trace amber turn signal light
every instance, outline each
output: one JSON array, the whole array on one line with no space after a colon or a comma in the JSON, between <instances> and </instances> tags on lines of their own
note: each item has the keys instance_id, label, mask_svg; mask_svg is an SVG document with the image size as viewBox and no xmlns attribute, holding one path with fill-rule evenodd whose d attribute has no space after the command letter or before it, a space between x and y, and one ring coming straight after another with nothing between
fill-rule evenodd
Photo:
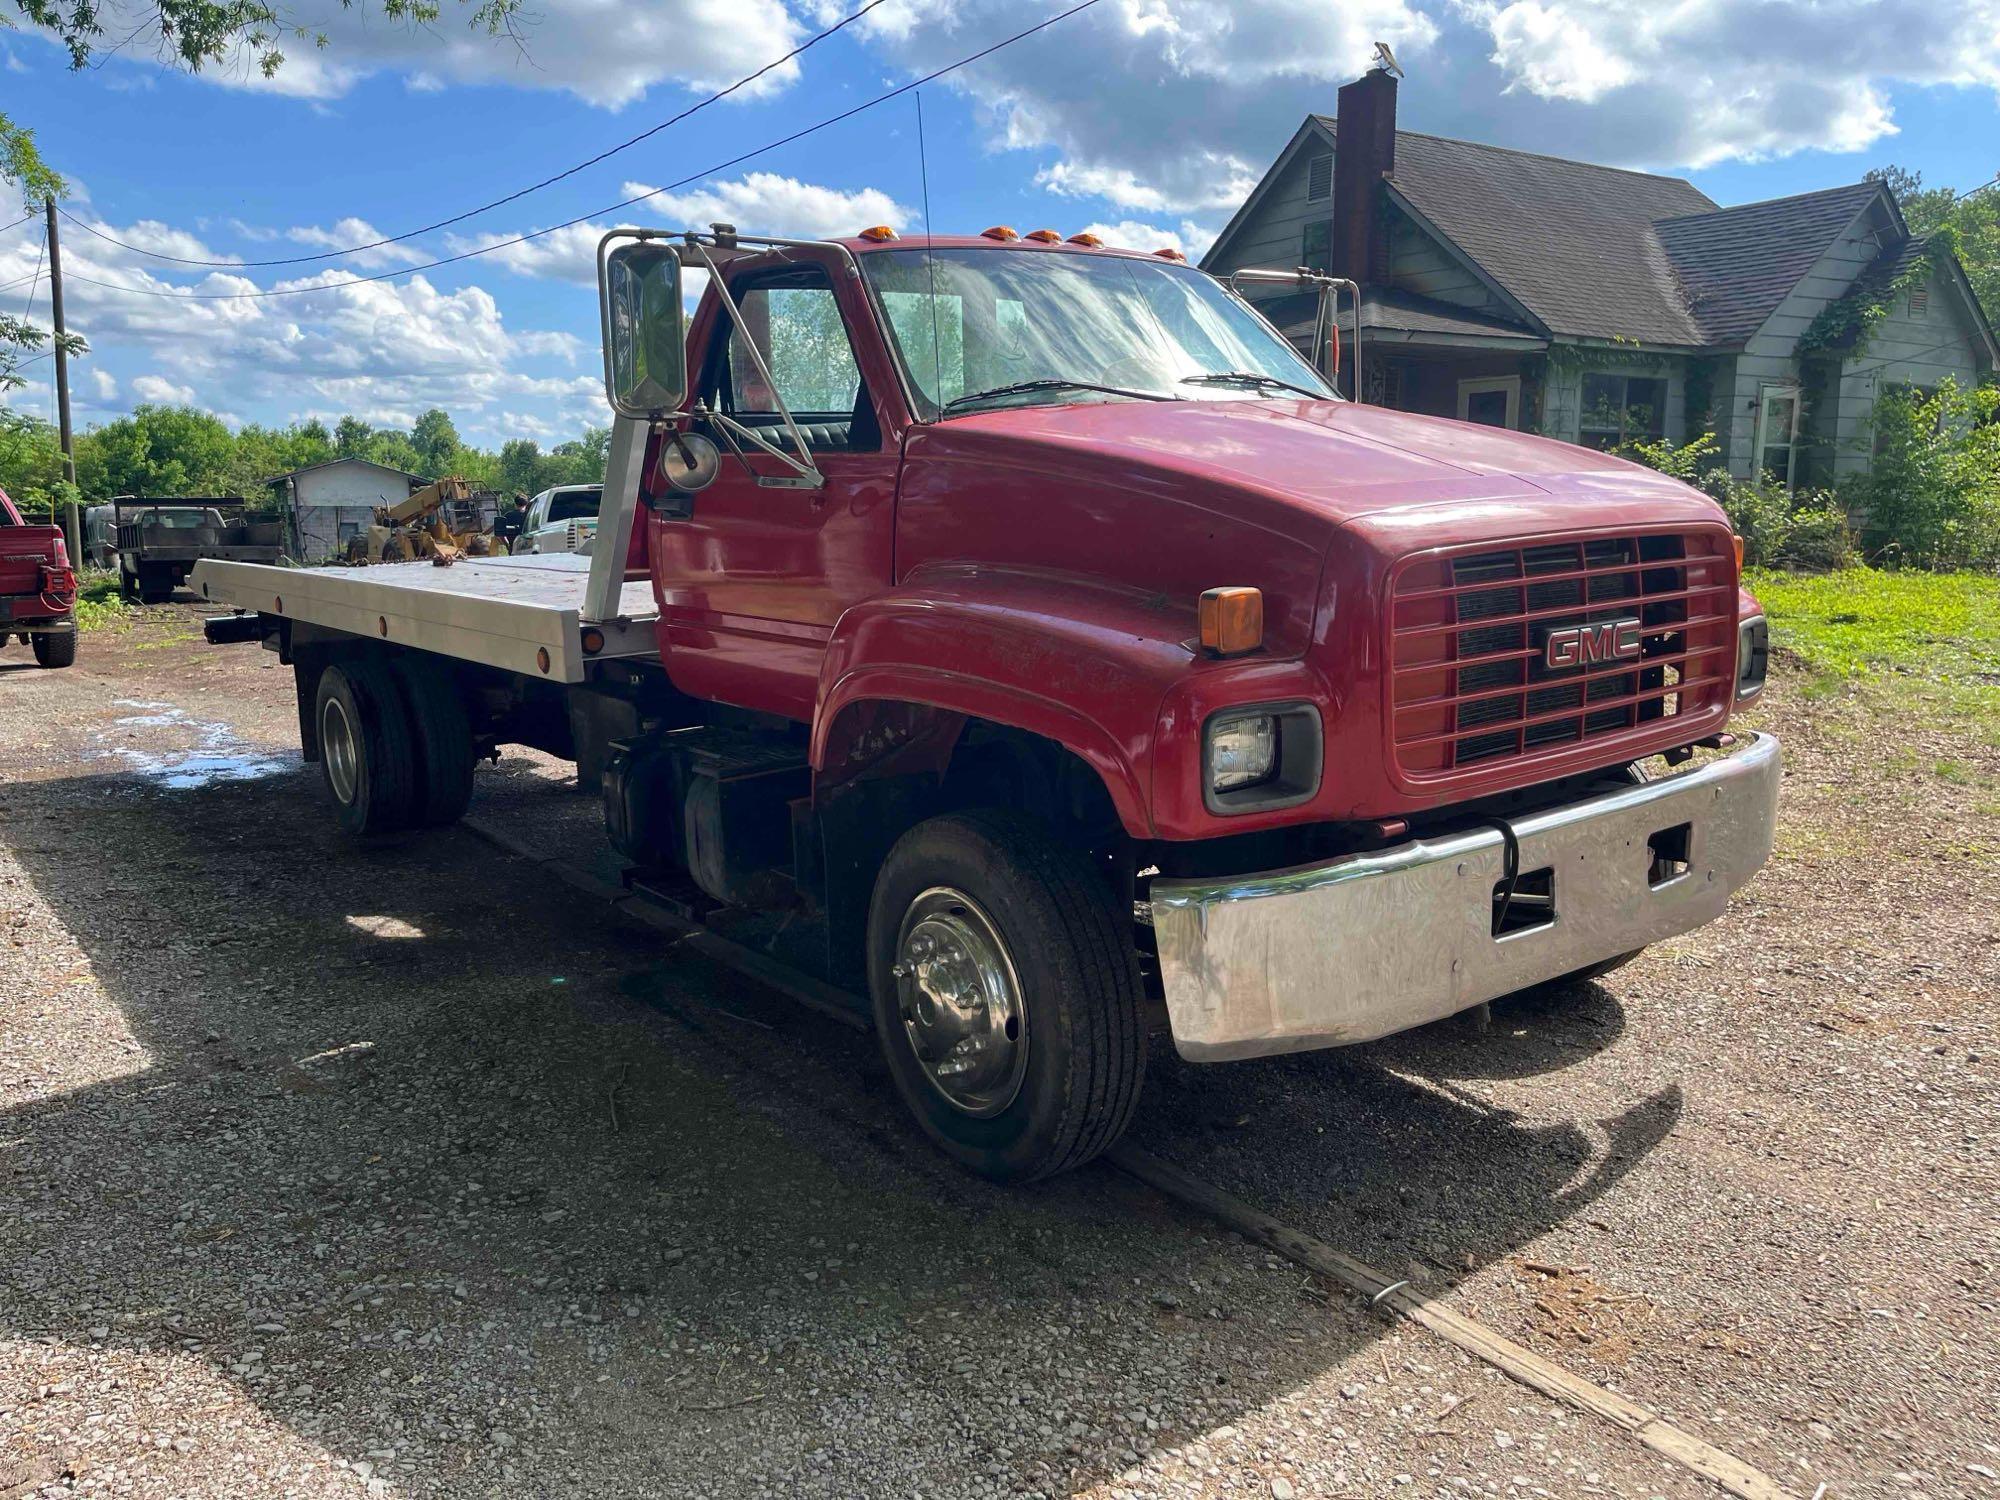
<instances>
[{"instance_id":1,"label":"amber turn signal light","mask_svg":"<svg viewBox=\"0 0 2000 1500\"><path fill-rule=\"evenodd\" d=\"M1203 649L1215 655L1228 656L1254 651L1261 646L1263 633L1263 609L1261 591L1254 587L1235 586L1214 588L1201 593L1199 604L1200 641Z\"/></svg>"},{"instance_id":2,"label":"amber turn signal light","mask_svg":"<svg viewBox=\"0 0 2000 1500\"><path fill-rule=\"evenodd\" d=\"M1744 565L1745 551L1745 543L1742 535L1733 535L1732 538L1737 571L1740 575Z\"/></svg>"}]
</instances>

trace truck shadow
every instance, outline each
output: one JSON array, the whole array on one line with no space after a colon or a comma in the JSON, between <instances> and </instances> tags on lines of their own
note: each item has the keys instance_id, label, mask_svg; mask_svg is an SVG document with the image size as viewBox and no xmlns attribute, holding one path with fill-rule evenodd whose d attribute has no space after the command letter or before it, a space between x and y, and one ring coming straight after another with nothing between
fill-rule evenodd
<instances>
[{"instance_id":1,"label":"truck shadow","mask_svg":"<svg viewBox=\"0 0 2000 1500\"><path fill-rule=\"evenodd\" d=\"M0 1318L11 1338L45 1340L53 1370L83 1347L201 1358L312 1450L371 1464L398 1490L435 1495L935 1492L941 1457L1060 1493L1120 1474L1149 1451L1213 1433L1371 1347L1384 1324L1104 1167L1028 1190L995 1189L950 1169L904 1124L867 1038L634 928L458 830L365 849L341 841L314 805L313 772L292 768L259 780L180 790L121 775L17 782L0 791L0 839L80 949L127 1036L74 1036L130 1070L69 1091L34 1091L31 1062L0 1117L9 1213L0 1225ZM1681 1102L1668 1090L1603 1123L1611 1152L1574 1124L1530 1126L1404 1070L1469 1048L1422 1035L1345 1053L1204 1071L1157 1056L1137 1137L1196 1170L1263 1160L1259 1207L1314 1204L1313 1231L1435 1291L1584 1210L1672 1128ZM1550 1067L1619 1035L1616 1000L1589 988L1500 1040L1504 1068ZM22 1394L41 1431L72 1431L84 1407ZM55 980L36 1027L87 1014ZM184 1463L173 1449L144 1449L131 1464Z\"/></svg>"}]
</instances>

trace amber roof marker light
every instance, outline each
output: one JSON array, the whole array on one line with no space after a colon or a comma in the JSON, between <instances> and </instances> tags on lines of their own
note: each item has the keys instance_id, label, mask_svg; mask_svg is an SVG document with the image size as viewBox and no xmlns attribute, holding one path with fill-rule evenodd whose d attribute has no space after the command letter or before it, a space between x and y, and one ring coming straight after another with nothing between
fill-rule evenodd
<instances>
[{"instance_id":1,"label":"amber roof marker light","mask_svg":"<svg viewBox=\"0 0 2000 1500\"><path fill-rule=\"evenodd\" d=\"M1010 242L1021 238L1011 226L997 225L986 228L980 236L1002 242Z\"/></svg>"},{"instance_id":2,"label":"amber roof marker light","mask_svg":"<svg viewBox=\"0 0 2000 1500\"><path fill-rule=\"evenodd\" d=\"M892 227L885 225L878 225L861 230L858 238L875 243L894 242L900 237Z\"/></svg>"},{"instance_id":3,"label":"amber roof marker light","mask_svg":"<svg viewBox=\"0 0 2000 1500\"><path fill-rule=\"evenodd\" d=\"M1218 656L1238 655L1260 649L1263 636L1263 605L1260 588L1244 586L1227 586L1204 590L1199 599L1199 632L1202 649Z\"/></svg>"}]
</instances>

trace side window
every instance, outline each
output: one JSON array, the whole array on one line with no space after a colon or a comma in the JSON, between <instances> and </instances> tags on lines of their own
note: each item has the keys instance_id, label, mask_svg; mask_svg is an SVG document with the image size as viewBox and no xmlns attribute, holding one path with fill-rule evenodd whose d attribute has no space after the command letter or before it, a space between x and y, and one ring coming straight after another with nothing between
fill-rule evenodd
<instances>
[{"instance_id":1,"label":"side window","mask_svg":"<svg viewBox=\"0 0 2000 1500\"><path fill-rule=\"evenodd\" d=\"M743 347L744 328L731 327L726 376L730 411L740 417L776 413L779 395L796 418L848 419L855 410L861 379L833 291L828 285L755 286L738 297L744 321L769 371L775 394Z\"/></svg>"}]
</instances>

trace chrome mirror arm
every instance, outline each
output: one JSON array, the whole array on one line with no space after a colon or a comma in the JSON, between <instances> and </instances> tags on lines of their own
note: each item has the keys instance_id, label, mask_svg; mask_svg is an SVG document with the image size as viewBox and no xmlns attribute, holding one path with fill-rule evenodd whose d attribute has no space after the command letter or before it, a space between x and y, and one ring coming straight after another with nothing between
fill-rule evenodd
<instances>
[{"instance_id":1,"label":"chrome mirror arm","mask_svg":"<svg viewBox=\"0 0 2000 1500\"><path fill-rule=\"evenodd\" d=\"M714 290L741 338L741 344L771 396L796 451L789 454L733 418L708 408L700 413L728 436L739 460L749 467L738 439L743 437L793 471L792 479L768 478L750 471L754 482L767 487L798 488L823 488L825 481L811 459L810 451L737 304L702 239L690 233L685 239L709 274Z\"/></svg>"}]
</instances>

